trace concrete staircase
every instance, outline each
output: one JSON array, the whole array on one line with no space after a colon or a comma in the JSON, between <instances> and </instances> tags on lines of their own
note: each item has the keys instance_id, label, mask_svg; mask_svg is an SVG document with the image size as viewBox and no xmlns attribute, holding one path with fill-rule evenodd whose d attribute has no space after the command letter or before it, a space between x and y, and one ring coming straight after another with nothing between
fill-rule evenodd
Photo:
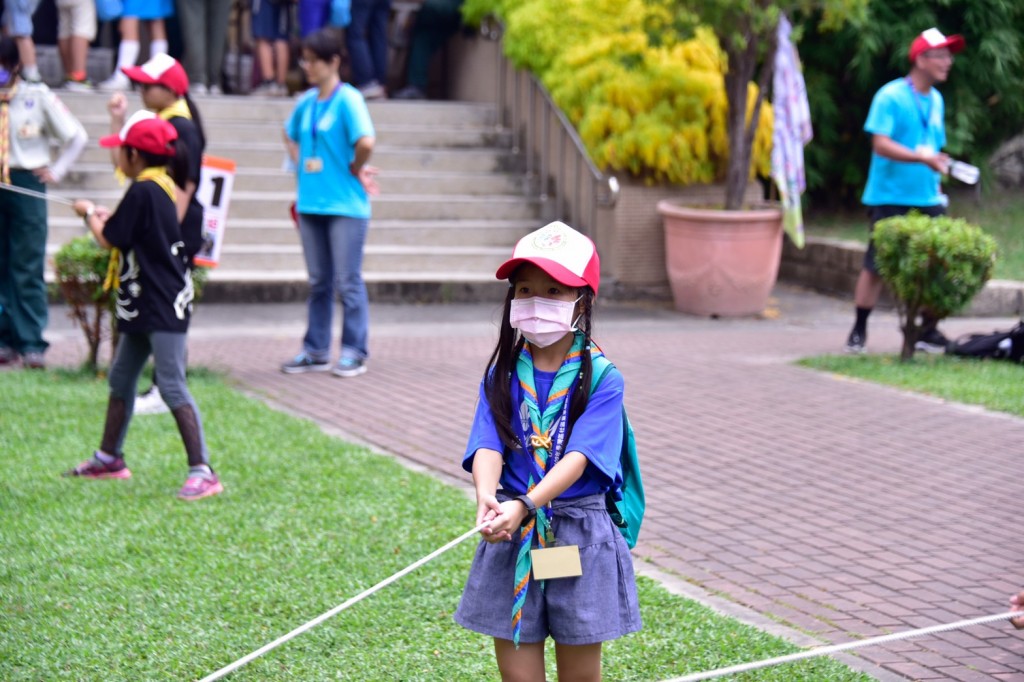
<instances>
[{"instance_id":1,"label":"concrete staircase","mask_svg":"<svg viewBox=\"0 0 1024 682\"><path fill-rule=\"evenodd\" d=\"M495 107L472 102L371 102L370 110L378 135L372 163L380 168L381 195L373 201L373 213L364 262L364 274L373 300L495 300L502 286L492 275L520 236L539 226L540 204L523 191L524 182L517 158L510 151L510 134L497 128ZM205 300L280 301L303 299L306 291L306 277L300 242L288 212L295 193L294 177L282 170L285 154L280 130L295 101L284 99L222 96L197 99L208 138L207 153L235 160L237 169L220 265L211 271ZM97 140L109 130L105 95L61 93L61 97L89 132L90 143L71 172L53 192L72 198L85 197L114 207L123 192L114 179L108 150L99 148ZM69 209L51 203L48 250L52 253L71 237L85 232L81 222ZM137 98L131 97L129 112L142 107Z\"/></svg>"}]
</instances>

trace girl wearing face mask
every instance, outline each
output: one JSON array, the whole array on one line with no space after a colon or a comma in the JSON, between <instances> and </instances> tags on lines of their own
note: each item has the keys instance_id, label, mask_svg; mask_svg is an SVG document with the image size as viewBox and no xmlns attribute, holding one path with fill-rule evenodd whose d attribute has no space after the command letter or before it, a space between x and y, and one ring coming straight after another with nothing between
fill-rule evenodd
<instances>
[{"instance_id":1,"label":"girl wearing face mask","mask_svg":"<svg viewBox=\"0 0 1024 682\"><path fill-rule=\"evenodd\" d=\"M592 390L593 359L602 354L591 338L593 305L600 279L599 257L591 240L563 223L555 222L524 237L495 275L510 282L498 341L486 368L463 466L473 476L477 500L477 523L492 522L482 535L455 619L464 627L493 637L498 666L503 680L545 680L544 648L547 637L553 637L560 677L570 672L574 680L601 680L601 643L641 629L635 583L627 544L607 513L606 493L621 487L621 469L623 378L613 366Z\"/></svg>"}]
</instances>

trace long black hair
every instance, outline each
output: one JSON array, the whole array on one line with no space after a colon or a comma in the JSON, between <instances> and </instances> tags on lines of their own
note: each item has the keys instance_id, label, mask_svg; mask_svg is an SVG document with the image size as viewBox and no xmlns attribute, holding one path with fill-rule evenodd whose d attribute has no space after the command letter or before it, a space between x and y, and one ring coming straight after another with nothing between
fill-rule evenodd
<instances>
[{"instance_id":1,"label":"long black hair","mask_svg":"<svg viewBox=\"0 0 1024 682\"><path fill-rule=\"evenodd\" d=\"M510 323L511 303L514 297L516 273L512 273L504 303L499 338L487 364L484 377L484 390L498 434L504 445L511 449L518 449L526 445L519 442L514 430L512 421L514 413L511 394L511 383L515 380L517 360L526 340ZM567 443L574 424L586 409L589 400L593 369L591 353L592 344L594 292L588 285L577 290L579 296L580 316L577 328L584 338L578 384L573 392L569 410L569 419L565 439Z\"/></svg>"},{"instance_id":2,"label":"long black hair","mask_svg":"<svg viewBox=\"0 0 1024 682\"><path fill-rule=\"evenodd\" d=\"M200 150L205 151L207 140L201 118L197 107L187 91L183 96L190 114L192 120L197 130L200 142Z\"/></svg>"}]
</instances>

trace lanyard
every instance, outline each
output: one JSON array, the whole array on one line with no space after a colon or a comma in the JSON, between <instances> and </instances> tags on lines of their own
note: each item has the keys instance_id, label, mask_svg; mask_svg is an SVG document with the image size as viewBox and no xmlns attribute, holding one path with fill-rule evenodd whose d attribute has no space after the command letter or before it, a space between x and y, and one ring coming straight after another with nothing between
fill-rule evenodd
<instances>
[{"instance_id":1,"label":"lanyard","mask_svg":"<svg viewBox=\"0 0 1024 682\"><path fill-rule=\"evenodd\" d=\"M331 102L341 87L340 81L332 91L326 100L324 100L325 106L323 114L318 114L318 110L320 101L319 98L314 99L312 107L312 123L311 130L313 149L313 155L316 156L317 142L317 133L320 122L327 111Z\"/></svg>"},{"instance_id":2,"label":"lanyard","mask_svg":"<svg viewBox=\"0 0 1024 682\"><path fill-rule=\"evenodd\" d=\"M921 123L926 135L930 136L930 115L933 103L930 89L927 95L928 103L926 110L922 109L920 101L921 98L915 89L910 78L906 76L905 80L911 93L915 105L915 109L918 114Z\"/></svg>"}]
</instances>

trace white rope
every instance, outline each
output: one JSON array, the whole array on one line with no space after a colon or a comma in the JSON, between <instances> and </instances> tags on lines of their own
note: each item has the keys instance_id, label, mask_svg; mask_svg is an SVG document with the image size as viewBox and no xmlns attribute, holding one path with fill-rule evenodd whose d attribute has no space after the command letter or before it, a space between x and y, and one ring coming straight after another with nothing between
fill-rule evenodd
<instances>
[{"instance_id":1,"label":"white rope","mask_svg":"<svg viewBox=\"0 0 1024 682\"><path fill-rule=\"evenodd\" d=\"M75 201L59 195L44 192L40 192L6 183L0 182L0 189L1 189L52 202L73 206Z\"/></svg>"},{"instance_id":2,"label":"white rope","mask_svg":"<svg viewBox=\"0 0 1024 682\"><path fill-rule=\"evenodd\" d=\"M791 662L894 641L978 625L991 622L1024 616L1023 612L1008 612L922 628L836 645L821 647L783 656L707 671L695 673L670 679L662 682L693 682L746 672L752 670Z\"/></svg>"},{"instance_id":3,"label":"white rope","mask_svg":"<svg viewBox=\"0 0 1024 682\"><path fill-rule=\"evenodd\" d=\"M211 682L219 679L282 644L303 633L392 583L440 555L448 551L467 539L478 533L493 521L488 521L481 524L426 556L361 593L264 646L211 674L203 678L198 682Z\"/></svg>"}]
</instances>

